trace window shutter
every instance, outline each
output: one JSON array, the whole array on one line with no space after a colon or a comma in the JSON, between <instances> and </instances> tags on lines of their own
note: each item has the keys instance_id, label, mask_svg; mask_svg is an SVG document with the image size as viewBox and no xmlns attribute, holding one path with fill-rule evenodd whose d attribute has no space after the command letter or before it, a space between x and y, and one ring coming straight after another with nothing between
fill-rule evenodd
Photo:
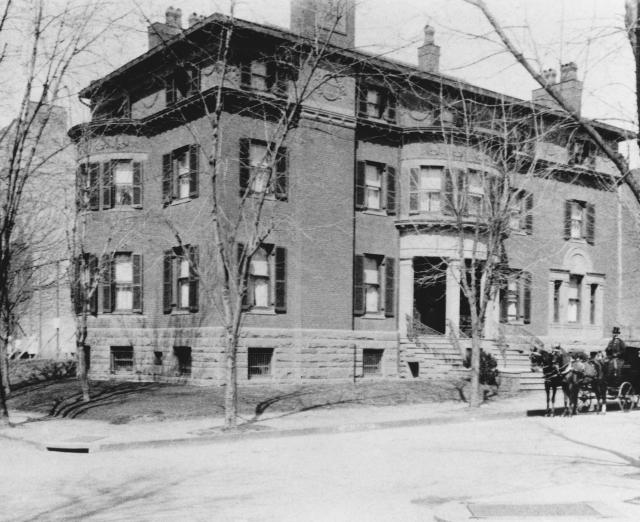
<instances>
[{"instance_id":1,"label":"window shutter","mask_svg":"<svg viewBox=\"0 0 640 522\"><path fill-rule=\"evenodd\" d=\"M288 185L288 181L287 177L288 173L288 155L286 147L281 147L278 151L276 163L276 174L274 182L275 184L275 190L274 190L276 199L283 201L287 200Z\"/></svg>"},{"instance_id":2,"label":"window shutter","mask_svg":"<svg viewBox=\"0 0 640 522\"><path fill-rule=\"evenodd\" d=\"M95 284L98 277L98 258L94 255L89 255L88 263L89 273L89 286L87 290L89 293L88 297L89 299L89 311L91 315L97 315L98 309L98 290Z\"/></svg>"},{"instance_id":3,"label":"window shutter","mask_svg":"<svg viewBox=\"0 0 640 522\"><path fill-rule=\"evenodd\" d=\"M275 247L275 313L286 313L287 298L286 289L286 248L282 247Z\"/></svg>"},{"instance_id":4,"label":"window shutter","mask_svg":"<svg viewBox=\"0 0 640 522\"><path fill-rule=\"evenodd\" d=\"M143 275L142 254L133 254L132 257L133 279L133 286L132 311L135 313L142 313L143 307Z\"/></svg>"},{"instance_id":5,"label":"window shutter","mask_svg":"<svg viewBox=\"0 0 640 522\"><path fill-rule=\"evenodd\" d=\"M242 273L242 263L243 257L245 253L245 245L241 243L237 243L237 272L236 276L238 281L238 291L242 293L242 310L248 310L250 307L249 299L247 294L246 281L246 273L244 278Z\"/></svg>"},{"instance_id":6,"label":"window shutter","mask_svg":"<svg viewBox=\"0 0 640 522\"><path fill-rule=\"evenodd\" d=\"M521 276L521 290L520 294L522 297L522 312L523 320L525 324L529 324L531 321L531 272L523 272Z\"/></svg>"},{"instance_id":7,"label":"window shutter","mask_svg":"<svg viewBox=\"0 0 640 522\"><path fill-rule=\"evenodd\" d=\"M368 90L364 84L361 84L358 92L359 96L358 101L358 115L365 117L367 116L367 94Z\"/></svg>"},{"instance_id":8,"label":"window shutter","mask_svg":"<svg viewBox=\"0 0 640 522\"><path fill-rule=\"evenodd\" d=\"M164 252L163 265L163 313L168 314L172 312L173 298L173 288L174 284L173 273L173 250L167 250Z\"/></svg>"},{"instance_id":9,"label":"window shutter","mask_svg":"<svg viewBox=\"0 0 640 522\"><path fill-rule=\"evenodd\" d=\"M190 246L189 249L189 312L197 312L199 308L199 253L197 246Z\"/></svg>"},{"instance_id":10,"label":"window shutter","mask_svg":"<svg viewBox=\"0 0 640 522\"><path fill-rule=\"evenodd\" d=\"M87 179L88 174L87 165L83 163L79 165L76 171L76 209L78 212L84 210L86 202L85 196L87 199L90 193L87 188L88 177Z\"/></svg>"},{"instance_id":11,"label":"window shutter","mask_svg":"<svg viewBox=\"0 0 640 522\"><path fill-rule=\"evenodd\" d=\"M454 197L452 174L449 169L444 169L443 184L443 208L442 210L444 214L454 214L453 195Z\"/></svg>"},{"instance_id":12,"label":"window shutter","mask_svg":"<svg viewBox=\"0 0 640 522\"><path fill-rule=\"evenodd\" d=\"M107 254L102 256L102 279L101 283L102 291L102 303L103 313L111 313L113 309L113 300L114 296L112 291L113 273L114 268L111 256Z\"/></svg>"},{"instance_id":13,"label":"window shutter","mask_svg":"<svg viewBox=\"0 0 640 522\"><path fill-rule=\"evenodd\" d=\"M508 321L507 296L507 292L506 288L501 288L499 292L499 296L500 302L499 300L500 312L500 323L507 323Z\"/></svg>"},{"instance_id":14,"label":"window shutter","mask_svg":"<svg viewBox=\"0 0 640 522\"><path fill-rule=\"evenodd\" d=\"M396 123L396 102L395 97L391 94L386 95L386 101L385 118L388 122L392 123Z\"/></svg>"},{"instance_id":15,"label":"window shutter","mask_svg":"<svg viewBox=\"0 0 640 522\"><path fill-rule=\"evenodd\" d=\"M533 230L533 194L527 193L525 197L525 202L524 206L525 214L525 224L524 229L527 234L532 234Z\"/></svg>"},{"instance_id":16,"label":"window shutter","mask_svg":"<svg viewBox=\"0 0 640 522\"><path fill-rule=\"evenodd\" d=\"M595 204L586 204L586 238L587 242L591 244L595 244L595 218L596 220L595 211Z\"/></svg>"},{"instance_id":17,"label":"window shutter","mask_svg":"<svg viewBox=\"0 0 640 522\"><path fill-rule=\"evenodd\" d=\"M176 103L175 81L174 76L170 76L170 77L166 79L165 85L166 101L166 106L168 107Z\"/></svg>"},{"instance_id":18,"label":"window shutter","mask_svg":"<svg viewBox=\"0 0 640 522\"><path fill-rule=\"evenodd\" d=\"M137 208L142 208L142 185L143 181L142 164L139 162L133 162L133 206Z\"/></svg>"},{"instance_id":19,"label":"window shutter","mask_svg":"<svg viewBox=\"0 0 640 522\"><path fill-rule=\"evenodd\" d=\"M199 181L199 164L200 148L198 144L193 144L189 146L189 167L190 171L189 188L189 195L192 199L198 197Z\"/></svg>"},{"instance_id":20,"label":"window shutter","mask_svg":"<svg viewBox=\"0 0 640 522\"><path fill-rule=\"evenodd\" d=\"M171 201L173 197L173 175L172 154L164 154L162 157L162 202L164 206L168 205Z\"/></svg>"},{"instance_id":21,"label":"window shutter","mask_svg":"<svg viewBox=\"0 0 640 522\"><path fill-rule=\"evenodd\" d=\"M394 167L387 165L386 168L386 210L389 215L396 215L396 171Z\"/></svg>"},{"instance_id":22,"label":"window shutter","mask_svg":"<svg viewBox=\"0 0 640 522\"><path fill-rule=\"evenodd\" d=\"M395 313L395 258L385 258L385 317L394 317Z\"/></svg>"},{"instance_id":23,"label":"window shutter","mask_svg":"<svg viewBox=\"0 0 640 522\"><path fill-rule=\"evenodd\" d=\"M565 200L565 210L564 233L564 239L566 240L570 239L571 235L571 222L572 200Z\"/></svg>"},{"instance_id":24,"label":"window shutter","mask_svg":"<svg viewBox=\"0 0 640 522\"><path fill-rule=\"evenodd\" d=\"M81 257L76 257L73 262L73 283L71 286L74 311L76 315L80 315L83 310L83 304L85 296L84 293L84 286L82 283L82 268Z\"/></svg>"},{"instance_id":25,"label":"window shutter","mask_svg":"<svg viewBox=\"0 0 640 522\"><path fill-rule=\"evenodd\" d=\"M240 139L239 148L239 173L240 193L240 197L244 196L250 185L250 180L251 174L249 153L250 149L250 140L245 138Z\"/></svg>"},{"instance_id":26,"label":"window shutter","mask_svg":"<svg viewBox=\"0 0 640 522\"><path fill-rule=\"evenodd\" d=\"M240 69L240 79L242 87L249 88L251 87L251 61L249 60L241 64Z\"/></svg>"},{"instance_id":27,"label":"window shutter","mask_svg":"<svg viewBox=\"0 0 640 522\"><path fill-rule=\"evenodd\" d=\"M355 209L360 210L365 208L365 161L358 161L356 167L355 190Z\"/></svg>"},{"instance_id":28,"label":"window shutter","mask_svg":"<svg viewBox=\"0 0 640 522\"><path fill-rule=\"evenodd\" d=\"M456 203L456 207L459 213L463 215L468 215L466 185L467 171L456 169L457 198ZM452 197L452 201L454 200Z\"/></svg>"},{"instance_id":29,"label":"window shutter","mask_svg":"<svg viewBox=\"0 0 640 522\"><path fill-rule=\"evenodd\" d=\"M418 189L420 181L420 168L410 168L410 182L409 205L409 210L417 212L419 209L419 196Z\"/></svg>"},{"instance_id":30,"label":"window shutter","mask_svg":"<svg viewBox=\"0 0 640 522\"><path fill-rule=\"evenodd\" d=\"M112 208L113 204L112 192L113 178L112 162L103 162L102 179L102 208L107 209Z\"/></svg>"},{"instance_id":31,"label":"window shutter","mask_svg":"<svg viewBox=\"0 0 640 522\"><path fill-rule=\"evenodd\" d=\"M99 210L100 206L100 188L99 183L100 165L97 163L91 163L89 166L89 208L92 210Z\"/></svg>"},{"instance_id":32,"label":"window shutter","mask_svg":"<svg viewBox=\"0 0 640 522\"><path fill-rule=\"evenodd\" d=\"M354 255L353 280L353 314L356 316L362 316L365 312L365 302L364 279L364 256L360 255Z\"/></svg>"}]
</instances>

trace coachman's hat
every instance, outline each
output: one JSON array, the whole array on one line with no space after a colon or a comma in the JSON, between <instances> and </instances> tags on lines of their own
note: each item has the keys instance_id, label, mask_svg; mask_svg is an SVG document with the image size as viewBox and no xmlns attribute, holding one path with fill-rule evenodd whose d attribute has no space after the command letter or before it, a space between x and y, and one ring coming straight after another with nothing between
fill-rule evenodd
<instances>
[{"instance_id":1,"label":"coachman's hat","mask_svg":"<svg viewBox=\"0 0 640 522\"><path fill-rule=\"evenodd\" d=\"M618 326L614 326L612 330L612 334L620 334L620 328Z\"/></svg>"}]
</instances>

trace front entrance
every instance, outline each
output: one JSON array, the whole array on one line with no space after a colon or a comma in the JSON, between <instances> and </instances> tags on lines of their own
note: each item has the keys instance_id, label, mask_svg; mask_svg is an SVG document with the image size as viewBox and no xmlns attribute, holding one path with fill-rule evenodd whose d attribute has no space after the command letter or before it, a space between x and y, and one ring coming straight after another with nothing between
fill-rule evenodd
<instances>
[{"instance_id":1,"label":"front entrance","mask_svg":"<svg viewBox=\"0 0 640 522\"><path fill-rule=\"evenodd\" d=\"M414 279L414 304L413 317L424 325L438 333L444 334L446 330L446 282L447 264L444 259L435 257L415 257L413 261Z\"/></svg>"}]
</instances>

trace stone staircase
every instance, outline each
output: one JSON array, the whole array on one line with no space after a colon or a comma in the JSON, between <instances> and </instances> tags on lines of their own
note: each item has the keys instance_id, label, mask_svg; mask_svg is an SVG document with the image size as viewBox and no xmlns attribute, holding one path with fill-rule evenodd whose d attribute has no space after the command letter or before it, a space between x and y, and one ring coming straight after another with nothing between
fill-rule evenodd
<instances>
[{"instance_id":1,"label":"stone staircase","mask_svg":"<svg viewBox=\"0 0 640 522\"><path fill-rule=\"evenodd\" d=\"M441 335L418 335L401 344L402 357L405 362L402 366L406 371L405 377L460 378L465 376L469 372L463 365L463 358L461 352L448 337ZM418 375L412 374L415 369L418 365ZM411 364L415 365L413 370Z\"/></svg>"}]
</instances>

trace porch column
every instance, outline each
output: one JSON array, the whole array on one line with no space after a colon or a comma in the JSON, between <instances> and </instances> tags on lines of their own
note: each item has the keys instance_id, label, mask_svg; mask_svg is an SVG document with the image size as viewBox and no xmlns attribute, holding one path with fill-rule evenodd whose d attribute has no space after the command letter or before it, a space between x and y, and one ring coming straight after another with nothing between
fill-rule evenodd
<instances>
[{"instance_id":1,"label":"porch column","mask_svg":"<svg viewBox=\"0 0 640 522\"><path fill-rule=\"evenodd\" d=\"M492 294L492 296L487 305L485 320L484 337L488 339L497 339L499 336L500 310L500 292L496 290Z\"/></svg>"},{"instance_id":2,"label":"porch column","mask_svg":"<svg viewBox=\"0 0 640 522\"><path fill-rule=\"evenodd\" d=\"M398 319L400 338L406 338L407 334L407 317L413 317L413 295L414 279L413 258L407 259L400 259L399 264L398 287L399 287L398 302Z\"/></svg>"},{"instance_id":3,"label":"porch column","mask_svg":"<svg viewBox=\"0 0 640 522\"><path fill-rule=\"evenodd\" d=\"M450 333L452 327L457 334L459 328L460 308L460 266L460 260L449 260L448 263L446 275L446 334Z\"/></svg>"}]
</instances>

